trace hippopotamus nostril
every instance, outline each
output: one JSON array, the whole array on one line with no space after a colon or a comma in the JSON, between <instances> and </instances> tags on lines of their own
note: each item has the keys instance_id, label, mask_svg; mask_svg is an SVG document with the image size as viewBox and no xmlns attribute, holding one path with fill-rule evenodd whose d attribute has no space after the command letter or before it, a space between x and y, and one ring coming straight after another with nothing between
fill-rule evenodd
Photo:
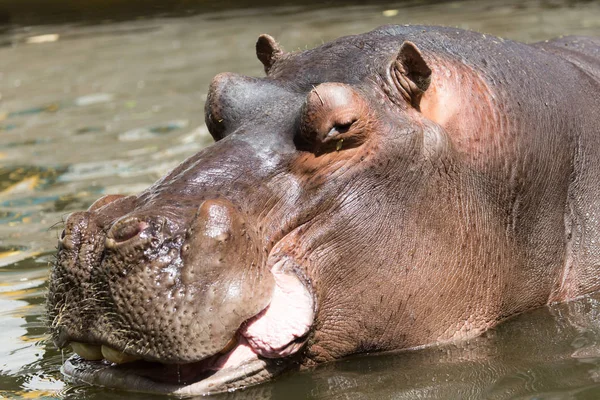
<instances>
[{"instance_id":1,"label":"hippopotamus nostril","mask_svg":"<svg viewBox=\"0 0 600 400\"><path fill-rule=\"evenodd\" d=\"M141 221L136 217L130 217L117 221L111 228L108 233L105 244L107 248L111 248L118 244L126 242L140 236L149 226L148 222Z\"/></svg>"},{"instance_id":2,"label":"hippopotamus nostril","mask_svg":"<svg viewBox=\"0 0 600 400\"><path fill-rule=\"evenodd\" d=\"M65 227L61 233L58 242L61 249L71 250L78 246L82 239L82 235L85 234L89 223L89 213L85 212L75 212L67 217L65 223Z\"/></svg>"}]
</instances>

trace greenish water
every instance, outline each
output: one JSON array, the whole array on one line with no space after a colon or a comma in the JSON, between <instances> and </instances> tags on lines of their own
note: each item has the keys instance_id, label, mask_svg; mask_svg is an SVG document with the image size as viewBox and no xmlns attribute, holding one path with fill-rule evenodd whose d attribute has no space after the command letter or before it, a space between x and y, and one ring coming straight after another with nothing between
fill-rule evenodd
<instances>
[{"instance_id":1,"label":"greenish water","mask_svg":"<svg viewBox=\"0 0 600 400\"><path fill-rule=\"evenodd\" d=\"M258 76L263 71L254 54L254 42L260 33L271 33L288 50L304 49L346 34L360 33L387 23L419 23L456 26L524 41L536 41L564 34L600 35L600 3L593 1L499 1L416 2L317 6L269 5L261 8L247 4L238 9L230 4L224 12L198 1L183 4L180 8L149 10L140 5L139 20L129 7L124 15L118 6L110 22L103 22L106 10L87 21L84 13L48 18L16 13L12 21L35 21L31 27L15 23L0 30L0 397L80 399L145 398L149 397L65 383L59 371L63 356L46 339L44 324L44 294L52 253L65 216L88 205L105 193L133 193L143 189L189 155L211 142L203 121L203 105L209 81L218 72L229 71ZM600 295L524 314L479 338L457 346L425 349L401 354L361 357L330 364L312 371L285 376L272 383L215 398L239 399L274 398L297 399L510 399L600 399Z\"/></svg>"}]
</instances>

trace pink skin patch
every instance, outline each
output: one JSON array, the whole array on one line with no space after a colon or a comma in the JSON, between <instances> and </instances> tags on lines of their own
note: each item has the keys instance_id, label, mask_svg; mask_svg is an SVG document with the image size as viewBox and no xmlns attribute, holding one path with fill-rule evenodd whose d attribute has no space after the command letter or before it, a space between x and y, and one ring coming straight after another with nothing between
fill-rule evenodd
<instances>
[{"instance_id":1,"label":"pink skin patch","mask_svg":"<svg viewBox=\"0 0 600 400\"><path fill-rule=\"evenodd\" d=\"M309 331L314 319L313 300L311 295L295 273L288 271L283 271L283 265L286 261L280 261L271 269L275 280L275 287L272 299L268 307L260 313L246 322L240 331L255 352L260 355L267 358L277 358L289 356L297 351L302 347L303 343L293 342L297 339L304 337Z\"/></svg>"},{"instance_id":2,"label":"pink skin patch","mask_svg":"<svg viewBox=\"0 0 600 400\"><path fill-rule=\"evenodd\" d=\"M257 355L247 342L244 337L240 337L238 344L233 350L226 354L216 360L215 364L211 366L211 369L217 370L221 369L225 369L231 367L237 367L244 364L253 359L257 359Z\"/></svg>"}]
</instances>

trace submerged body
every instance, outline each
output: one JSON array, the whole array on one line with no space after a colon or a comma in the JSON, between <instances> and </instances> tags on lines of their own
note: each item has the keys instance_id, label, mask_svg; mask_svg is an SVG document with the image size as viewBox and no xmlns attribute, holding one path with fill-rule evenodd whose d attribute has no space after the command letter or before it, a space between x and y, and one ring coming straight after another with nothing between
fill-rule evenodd
<instances>
[{"instance_id":1,"label":"submerged body","mask_svg":"<svg viewBox=\"0 0 600 400\"><path fill-rule=\"evenodd\" d=\"M217 392L261 382L287 369L309 366L362 352L398 350L473 337L515 314L553 302L563 301L600 289L600 226L600 39L574 37L527 45L457 29L416 26L387 26L365 34L341 38L309 51L285 54L269 36L258 38L257 53L268 75L261 79L221 73L212 81L206 106L206 125L217 142L184 162L139 196L108 196L68 218L52 274L48 302L54 340L60 347L72 343L80 356L66 362L64 372L75 379L114 387L185 395Z\"/></svg>"}]
</instances>

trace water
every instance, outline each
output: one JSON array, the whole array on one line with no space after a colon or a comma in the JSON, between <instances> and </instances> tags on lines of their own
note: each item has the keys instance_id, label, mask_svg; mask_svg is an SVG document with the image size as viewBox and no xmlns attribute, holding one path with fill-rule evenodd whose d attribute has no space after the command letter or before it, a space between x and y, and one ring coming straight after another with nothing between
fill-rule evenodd
<instances>
[{"instance_id":1,"label":"water","mask_svg":"<svg viewBox=\"0 0 600 400\"><path fill-rule=\"evenodd\" d=\"M536 41L563 34L600 35L600 3L592 1L554 0L500 2L495 1L411 2L370 5L333 3L298 6L273 2L261 8L249 3L238 9L235 3L170 2L129 2L129 7L93 7L97 2L56 1L51 15L40 1L15 2L10 23L0 31L0 398L149 398L65 383L58 370L64 356L46 340L43 302L48 272L61 221L69 212L85 208L104 193L132 193L143 189L186 157L211 142L203 122L203 104L210 79L218 72L229 71L258 76L263 71L254 54L254 42L261 32L271 33L288 51L308 48L342 35L363 32L386 23L419 23L457 26L525 41ZM275 382L216 398L357 399L473 398L600 399L600 325L598 321L600 295L527 313L468 343L395 355L361 357L330 364L309 372L287 375ZM0 9L0 21L9 12Z\"/></svg>"}]
</instances>

